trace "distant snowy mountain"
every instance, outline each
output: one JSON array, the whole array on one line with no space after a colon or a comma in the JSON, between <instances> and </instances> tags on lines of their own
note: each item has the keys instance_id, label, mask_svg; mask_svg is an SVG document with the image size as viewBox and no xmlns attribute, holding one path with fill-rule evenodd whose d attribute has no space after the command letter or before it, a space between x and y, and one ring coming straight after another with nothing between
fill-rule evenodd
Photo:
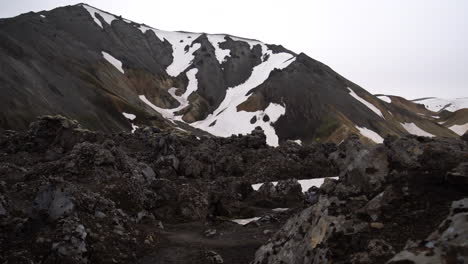
<instances>
[{"instance_id":1,"label":"distant snowy mountain","mask_svg":"<svg viewBox=\"0 0 468 264\"><path fill-rule=\"evenodd\" d=\"M468 97L463 98L449 99L444 99L431 97L429 98L425 98L413 100L413 102L420 104L422 104L429 110L434 112L438 112L444 110L452 112L454 112L458 110L468 108Z\"/></svg>"},{"instance_id":2,"label":"distant snowy mountain","mask_svg":"<svg viewBox=\"0 0 468 264\"><path fill-rule=\"evenodd\" d=\"M4 129L23 128L38 115L59 114L78 120L87 128L106 131L134 131L138 126L151 125L164 129L178 128L193 133L226 137L232 135L249 133L259 125L265 132L268 144L275 146L286 140L294 140L305 144L316 141L340 142L351 133L360 134L367 142L382 143L385 136L408 134L455 137L458 133L443 126L424 108L398 97L381 95L375 96L341 76L325 65L303 54L297 54L279 45L270 45L259 41L222 34L213 34L163 31L116 16L85 4L80 4L37 13L27 13L14 18L0 20L0 57L1 69L0 127Z\"/></svg>"}]
</instances>

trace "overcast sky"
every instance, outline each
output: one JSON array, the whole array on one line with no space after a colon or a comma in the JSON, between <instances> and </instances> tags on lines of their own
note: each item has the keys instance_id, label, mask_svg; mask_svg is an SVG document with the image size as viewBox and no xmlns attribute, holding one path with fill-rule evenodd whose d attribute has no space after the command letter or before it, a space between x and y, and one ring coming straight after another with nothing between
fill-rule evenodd
<instances>
[{"instance_id":1,"label":"overcast sky","mask_svg":"<svg viewBox=\"0 0 468 264\"><path fill-rule=\"evenodd\" d=\"M227 33L243 37L254 38L270 44L280 44L297 53L302 52L329 65L339 73L373 93L379 93L399 95L412 99L420 97L433 96L448 98L468 96L468 0L291 0L238 0L234 1L214 0L131 0L87 0L88 4L123 17L161 29L214 33ZM0 0L0 17L12 17L24 12L46 10L59 6L75 4L81 1L53 0Z\"/></svg>"}]
</instances>

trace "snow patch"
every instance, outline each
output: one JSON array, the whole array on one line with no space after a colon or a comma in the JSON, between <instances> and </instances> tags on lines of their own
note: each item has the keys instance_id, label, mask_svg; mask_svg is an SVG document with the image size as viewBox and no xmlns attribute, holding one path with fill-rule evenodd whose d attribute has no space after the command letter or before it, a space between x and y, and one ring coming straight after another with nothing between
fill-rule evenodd
<instances>
[{"instance_id":1,"label":"snow patch","mask_svg":"<svg viewBox=\"0 0 468 264\"><path fill-rule=\"evenodd\" d=\"M130 120L134 120L136 117L136 115L123 112L122 114L128 119Z\"/></svg>"},{"instance_id":2,"label":"snow patch","mask_svg":"<svg viewBox=\"0 0 468 264\"><path fill-rule=\"evenodd\" d=\"M356 126L356 127L361 135L370 139L376 143L381 144L379 143L383 143L384 140L380 135L373 131L364 127L362 127Z\"/></svg>"},{"instance_id":3,"label":"snow patch","mask_svg":"<svg viewBox=\"0 0 468 264\"><path fill-rule=\"evenodd\" d=\"M401 123L401 124L406 131L411 134L419 136L432 137L434 137L435 136L423 130L416 125L417 124L411 123Z\"/></svg>"},{"instance_id":4,"label":"snow patch","mask_svg":"<svg viewBox=\"0 0 468 264\"><path fill-rule=\"evenodd\" d=\"M245 82L237 86L228 88L224 99L216 110L204 120L198 121L191 124L192 126L206 131L217 136L227 137L236 134L248 134L258 126L263 129L267 138L267 144L274 146L278 146L279 139L272 125L278 120L280 116L284 115L286 110L284 105L274 103L270 103L264 111L249 112L243 111L237 111L237 106L246 101L250 96L249 91L265 82L273 69L284 69L295 60L294 55L287 53L280 53L274 54L265 44L261 44L264 57L268 57L265 61L253 68L251 75ZM250 120L255 117L256 122L252 124ZM268 118L263 119L267 114Z\"/></svg>"},{"instance_id":5,"label":"snow patch","mask_svg":"<svg viewBox=\"0 0 468 264\"><path fill-rule=\"evenodd\" d=\"M461 125L454 125L448 128L451 130L461 136L465 134L468 130L468 122L467 124Z\"/></svg>"},{"instance_id":6,"label":"snow patch","mask_svg":"<svg viewBox=\"0 0 468 264\"><path fill-rule=\"evenodd\" d=\"M327 178L314 178L316 179L312 179L298 180L298 181L301 186L303 192L305 192L309 190L312 186L314 186L318 188L325 182L323 181ZM255 191L258 191L259 189L264 183L259 183L257 184L253 184L252 187ZM275 186L279 183L276 181L272 181L274 182L270 182ZM338 177L328 177L331 179L338 179Z\"/></svg>"},{"instance_id":7,"label":"snow patch","mask_svg":"<svg viewBox=\"0 0 468 264\"><path fill-rule=\"evenodd\" d=\"M101 22L97 17L96 14L99 14L108 25L111 25L112 21L116 19L117 18L113 15L95 8L84 4L81 6L86 9L93 19L96 24L100 27L103 28L103 26Z\"/></svg>"},{"instance_id":8,"label":"snow patch","mask_svg":"<svg viewBox=\"0 0 468 264\"><path fill-rule=\"evenodd\" d=\"M252 222L256 221L260 219L260 217L252 217L254 218L240 219L235 219L231 220L231 221L240 225L246 225Z\"/></svg>"},{"instance_id":9,"label":"snow patch","mask_svg":"<svg viewBox=\"0 0 468 264\"><path fill-rule=\"evenodd\" d=\"M383 114L382 113L379 109L369 102L362 98L357 95L352 89L348 87L349 92L350 90L350 95L360 102L366 106L375 113L381 117L384 118Z\"/></svg>"},{"instance_id":10,"label":"snow patch","mask_svg":"<svg viewBox=\"0 0 468 264\"><path fill-rule=\"evenodd\" d=\"M156 29L142 25L138 28L144 33L149 30L153 31L158 38L162 41L167 40L171 44L173 51L173 60L171 64L166 68L166 72L172 77L176 77L190 66L194 58L193 53L202 46L198 43L193 43L201 34L197 33L179 32L165 31Z\"/></svg>"},{"instance_id":11,"label":"snow patch","mask_svg":"<svg viewBox=\"0 0 468 264\"><path fill-rule=\"evenodd\" d=\"M132 123L131 126L132 124L132 129L131 133L134 133L136 130L137 128L138 130L139 126L137 126Z\"/></svg>"},{"instance_id":12,"label":"snow patch","mask_svg":"<svg viewBox=\"0 0 468 264\"><path fill-rule=\"evenodd\" d=\"M46 18L46 16L41 14L40 17L42 18Z\"/></svg>"},{"instance_id":13,"label":"snow patch","mask_svg":"<svg viewBox=\"0 0 468 264\"><path fill-rule=\"evenodd\" d=\"M275 208L273 209L272 210L272 211L277 212L284 212L289 210L289 208Z\"/></svg>"},{"instance_id":14,"label":"snow patch","mask_svg":"<svg viewBox=\"0 0 468 264\"><path fill-rule=\"evenodd\" d=\"M126 117L124 118L126 118L132 121L136 118L136 115L123 112L122 114ZM131 134L132 133L134 133L139 127L135 125L132 123L131 122L132 128Z\"/></svg>"},{"instance_id":15,"label":"snow patch","mask_svg":"<svg viewBox=\"0 0 468 264\"><path fill-rule=\"evenodd\" d=\"M426 108L427 109L434 112L438 112L442 110L446 110L452 112L454 112L461 109L468 108L468 97L464 97L466 98L447 99L437 98L431 98L417 99L412 101L419 104L423 104Z\"/></svg>"},{"instance_id":16,"label":"snow patch","mask_svg":"<svg viewBox=\"0 0 468 264\"><path fill-rule=\"evenodd\" d=\"M226 41L225 39L226 35L207 35L207 37L208 39L215 49L215 54L219 64L222 64L230 55L230 50L228 49L223 49L219 47L219 44L224 42Z\"/></svg>"},{"instance_id":17,"label":"snow patch","mask_svg":"<svg viewBox=\"0 0 468 264\"><path fill-rule=\"evenodd\" d=\"M390 97L386 96L378 96L376 97L383 101L389 103L393 102L392 101Z\"/></svg>"},{"instance_id":18,"label":"snow patch","mask_svg":"<svg viewBox=\"0 0 468 264\"><path fill-rule=\"evenodd\" d=\"M302 146L302 141L299 139L295 140L292 141L295 142L297 144Z\"/></svg>"},{"instance_id":19,"label":"snow patch","mask_svg":"<svg viewBox=\"0 0 468 264\"><path fill-rule=\"evenodd\" d=\"M102 50L102 54L104 58L105 59L111 64L118 70L124 74L125 73L123 68L121 67L123 66L122 62L117 59L108 53L107 53L103 51Z\"/></svg>"},{"instance_id":20,"label":"snow patch","mask_svg":"<svg viewBox=\"0 0 468 264\"><path fill-rule=\"evenodd\" d=\"M143 94L138 97L146 104L159 113L165 118L172 121L176 120L183 122L182 116L176 116L175 113L183 109L189 105L189 97L192 93L197 91L198 87L198 80L196 79L196 75L199 70L195 68L190 70L186 74L188 81L188 85L185 92L181 96L177 96L175 92L176 92L177 88L169 88L168 93L172 96L178 101L180 105L178 107L170 109L161 108L151 103Z\"/></svg>"}]
</instances>

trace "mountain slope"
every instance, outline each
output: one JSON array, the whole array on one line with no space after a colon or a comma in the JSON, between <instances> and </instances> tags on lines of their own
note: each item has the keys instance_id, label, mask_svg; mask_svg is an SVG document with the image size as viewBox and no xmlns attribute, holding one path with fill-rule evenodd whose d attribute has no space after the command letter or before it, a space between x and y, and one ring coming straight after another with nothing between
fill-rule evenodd
<instances>
[{"instance_id":1,"label":"mountain slope","mask_svg":"<svg viewBox=\"0 0 468 264\"><path fill-rule=\"evenodd\" d=\"M22 129L38 115L59 114L79 120L85 128L108 131L133 130L140 125L153 125L163 128L180 127L186 130L205 131L216 136L250 133L258 125L265 131L268 144L275 146L280 142L289 139L305 142L324 141L340 142L350 133L359 133L366 141L380 143L386 135L418 134L421 130L431 135L455 137L456 133L403 107L383 101L341 76L325 65L303 54L296 54L280 46L265 44L256 40L245 39L228 35L162 31L121 18L84 4L80 4L38 13L27 13L14 18L0 20L0 80L2 84L0 103L0 127L4 129Z\"/></svg>"}]
</instances>

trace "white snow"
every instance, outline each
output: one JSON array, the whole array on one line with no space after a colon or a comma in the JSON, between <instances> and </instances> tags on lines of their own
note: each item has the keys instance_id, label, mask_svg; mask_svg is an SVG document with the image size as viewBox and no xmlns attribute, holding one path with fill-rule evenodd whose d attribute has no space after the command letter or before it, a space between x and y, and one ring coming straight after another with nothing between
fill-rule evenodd
<instances>
[{"instance_id":1,"label":"white snow","mask_svg":"<svg viewBox=\"0 0 468 264\"><path fill-rule=\"evenodd\" d=\"M126 117L124 118L126 118L132 121L133 120L136 118L136 115L123 112L122 114ZM132 128L131 134L132 133L134 133L135 132L138 127L139 129L139 127L135 125L132 123L131 122Z\"/></svg>"},{"instance_id":2,"label":"white snow","mask_svg":"<svg viewBox=\"0 0 468 264\"><path fill-rule=\"evenodd\" d=\"M269 76L270 72L276 69L283 69L293 62L295 58L292 54L286 53L280 53L274 54L265 44L261 44L264 56L268 54L269 58L260 64L253 68L251 76L243 83L235 87L231 87L227 89L225 97L217 109L204 120L198 121L191 124L192 126L206 131L214 135L225 137L235 134L248 134L258 126L263 129L267 138L267 144L274 146L278 146L278 138L272 124L278 120L280 116L284 115L286 110L284 105L274 103L270 103L264 111L249 112L243 111L237 111L237 106L244 102L251 96L246 94L254 88L262 84ZM257 120L253 125L249 121L255 116ZM264 115L268 115L269 121L263 121Z\"/></svg>"},{"instance_id":3,"label":"white snow","mask_svg":"<svg viewBox=\"0 0 468 264\"><path fill-rule=\"evenodd\" d=\"M231 220L231 221L236 223L240 225L247 225L248 223L256 221L260 219L260 217L252 217L254 218L240 219L235 219Z\"/></svg>"},{"instance_id":4,"label":"white snow","mask_svg":"<svg viewBox=\"0 0 468 264\"><path fill-rule=\"evenodd\" d=\"M363 127L356 126L356 127L359 131L360 134L370 139L376 143L381 144L379 143L383 143L384 140L380 135L373 131L367 128Z\"/></svg>"},{"instance_id":5,"label":"white snow","mask_svg":"<svg viewBox=\"0 0 468 264\"><path fill-rule=\"evenodd\" d=\"M133 133L137 130L136 129L140 128L132 123L131 126L132 124L132 129L131 133Z\"/></svg>"},{"instance_id":6,"label":"white snow","mask_svg":"<svg viewBox=\"0 0 468 264\"><path fill-rule=\"evenodd\" d=\"M182 116L176 116L174 113L183 109L189 105L188 99L190 95L198 89L198 80L196 79L196 75L199 70L195 68L188 71L186 75L189 81L185 92L181 96L177 96L175 92L178 88L171 88L167 91L181 104L178 107L170 109L161 108L153 104L147 99L145 95L140 95L139 98L145 103L153 109L161 114L165 118L172 121L176 120L183 122Z\"/></svg>"},{"instance_id":7,"label":"white snow","mask_svg":"<svg viewBox=\"0 0 468 264\"><path fill-rule=\"evenodd\" d=\"M401 123L401 124L406 131L411 134L419 136L432 137L434 137L435 136L423 130L416 125L417 124L411 123Z\"/></svg>"},{"instance_id":8,"label":"white snow","mask_svg":"<svg viewBox=\"0 0 468 264\"><path fill-rule=\"evenodd\" d=\"M96 13L99 14L108 25L111 25L112 21L116 19L117 18L113 15L95 8L87 5L83 3L82 7L86 9L94 20L95 23L102 28L103 28L103 26L100 20L97 18Z\"/></svg>"},{"instance_id":9,"label":"white snow","mask_svg":"<svg viewBox=\"0 0 468 264\"><path fill-rule=\"evenodd\" d=\"M103 51L102 50L102 54L104 58L118 70L124 74L125 73L123 68L121 67L123 66L122 62L117 59L108 53L107 53Z\"/></svg>"},{"instance_id":10,"label":"white snow","mask_svg":"<svg viewBox=\"0 0 468 264\"><path fill-rule=\"evenodd\" d=\"M447 99L437 98L431 98L417 99L412 101L419 104L423 104L428 110L435 112L438 112L442 110L446 110L449 111L454 112L461 109L468 108L468 97L464 97L466 98Z\"/></svg>"},{"instance_id":11,"label":"white snow","mask_svg":"<svg viewBox=\"0 0 468 264\"><path fill-rule=\"evenodd\" d=\"M289 208L274 208L276 209L272 209L272 211L277 212L284 212L289 210Z\"/></svg>"},{"instance_id":12,"label":"white snow","mask_svg":"<svg viewBox=\"0 0 468 264\"><path fill-rule=\"evenodd\" d=\"M215 54L219 64L222 64L230 55L230 50L228 49L223 49L219 47L219 44L225 42L225 39L226 35L207 35L207 37L208 39L215 49Z\"/></svg>"},{"instance_id":13,"label":"white snow","mask_svg":"<svg viewBox=\"0 0 468 264\"><path fill-rule=\"evenodd\" d=\"M453 131L459 135L461 136L465 134L468 130L468 122L467 124L461 125L454 125L450 127L448 128Z\"/></svg>"},{"instance_id":14,"label":"white snow","mask_svg":"<svg viewBox=\"0 0 468 264\"><path fill-rule=\"evenodd\" d=\"M149 30L153 31L156 35L161 41L167 40L172 46L173 52L173 60L171 64L166 68L166 72L172 77L176 77L190 66L194 58L193 53L202 46L198 43L192 43L202 34L196 33L181 32L165 31L156 29L142 25L138 28L144 33ZM185 49L187 45L189 47L187 51Z\"/></svg>"},{"instance_id":15,"label":"white snow","mask_svg":"<svg viewBox=\"0 0 468 264\"><path fill-rule=\"evenodd\" d=\"M383 101L389 103L393 102L392 101L390 97L386 96L378 96L376 97Z\"/></svg>"},{"instance_id":16,"label":"white snow","mask_svg":"<svg viewBox=\"0 0 468 264\"><path fill-rule=\"evenodd\" d=\"M366 106L375 113L381 117L384 118L383 114L382 113L379 109L369 102L362 98L357 95L352 89L348 87L349 92L350 90L350 95L354 97L357 100Z\"/></svg>"},{"instance_id":17,"label":"white snow","mask_svg":"<svg viewBox=\"0 0 468 264\"><path fill-rule=\"evenodd\" d=\"M295 142L297 144L302 146L302 141L299 139L292 141Z\"/></svg>"},{"instance_id":18,"label":"white snow","mask_svg":"<svg viewBox=\"0 0 468 264\"><path fill-rule=\"evenodd\" d=\"M305 192L313 186L317 187L319 188L323 183L326 178L314 178L316 179L312 179L298 180L298 181L301 186L303 192ZM265 183L259 183L257 184L253 184L252 187L255 191L259 190L259 188ZM272 181L274 182L270 182L275 186L279 183L276 181ZM328 177L331 179L338 179L338 177Z\"/></svg>"},{"instance_id":19,"label":"white snow","mask_svg":"<svg viewBox=\"0 0 468 264\"><path fill-rule=\"evenodd\" d=\"M40 17L42 18L46 18L46 16L41 14Z\"/></svg>"},{"instance_id":20,"label":"white snow","mask_svg":"<svg viewBox=\"0 0 468 264\"><path fill-rule=\"evenodd\" d=\"M276 69L284 69L295 60L294 54L286 53L273 53L263 42L230 36L233 40L246 42L252 48L256 45L260 45L262 52L262 63L254 67L250 77L242 84L228 88L224 100L215 111L204 120L189 124L194 127L207 131L214 135L226 137L235 134L248 134L258 126L262 128L266 135L268 145L277 146L279 140L273 125L286 111L284 103L270 103L266 109L253 112L237 111L237 106L246 101L249 97L248 92L260 85L268 78L271 72ZM192 65L195 53L202 45L193 42L202 34L196 33L163 31L145 25L141 25L137 28L144 33L151 31L162 41L171 43L173 60L171 64L166 68L166 72L173 77L177 77ZM173 121L182 121L182 116L176 116L176 112L189 105L188 96L198 89L198 81L195 76L197 69L191 69L186 73L190 83L182 97L175 94L177 87L173 87L167 91L179 102L181 106L171 109L165 109L152 104L145 95L139 95L140 100L165 117ZM206 36L215 49L215 54L219 63L223 63L230 54L230 50L220 48L219 44L224 42L227 35L219 34ZM100 14L109 25L117 17L86 5L82 5L91 15L97 24L102 27L102 23L96 18L96 14ZM123 73L122 63L107 53L103 52L103 56L113 65ZM254 116L258 120L253 124L249 123ZM268 114L267 121L262 120Z\"/></svg>"},{"instance_id":21,"label":"white snow","mask_svg":"<svg viewBox=\"0 0 468 264\"><path fill-rule=\"evenodd\" d=\"M134 120L136 117L136 115L123 112L122 114L128 119L130 120Z\"/></svg>"}]
</instances>

